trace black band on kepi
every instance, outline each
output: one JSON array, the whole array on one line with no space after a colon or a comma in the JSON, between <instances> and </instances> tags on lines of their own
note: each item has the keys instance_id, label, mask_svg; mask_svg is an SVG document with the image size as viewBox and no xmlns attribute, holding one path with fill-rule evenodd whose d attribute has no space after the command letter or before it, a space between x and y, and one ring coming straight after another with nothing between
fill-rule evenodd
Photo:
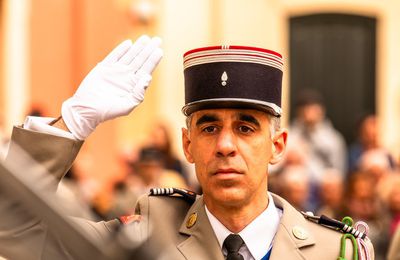
<instances>
[{"instance_id":1,"label":"black band on kepi","mask_svg":"<svg viewBox=\"0 0 400 260\"><path fill-rule=\"evenodd\" d=\"M267 112L277 116L281 116L281 96L282 74L282 56L275 52L261 48L237 46L215 46L191 50L184 54L185 98L185 106L181 109L185 115L189 115L194 112L202 109L217 108L244 108L255 109Z\"/></svg>"}]
</instances>

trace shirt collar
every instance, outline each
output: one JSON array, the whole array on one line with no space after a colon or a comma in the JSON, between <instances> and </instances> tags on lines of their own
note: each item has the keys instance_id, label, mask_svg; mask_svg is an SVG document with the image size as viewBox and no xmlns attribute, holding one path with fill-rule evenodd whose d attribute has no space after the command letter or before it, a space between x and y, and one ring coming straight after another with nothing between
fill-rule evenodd
<instances>
[{"instance_id":1,"label":"shirt collar","mask_svg":"<svg viewBox=\"0 0 400 260\"><path fill-rule=\"evenodd\" d=\"M277 231L279 225L281 213L276 207L273 200L272 196L268 192L269 202L267 208L239 233L244 241L252 256L256 259L260 259L267 253ZM210 212L205 205L205 210L218 241L222 250L223 243L225 239L228 235L232 233Z\"/></svg>"}]
</instances>

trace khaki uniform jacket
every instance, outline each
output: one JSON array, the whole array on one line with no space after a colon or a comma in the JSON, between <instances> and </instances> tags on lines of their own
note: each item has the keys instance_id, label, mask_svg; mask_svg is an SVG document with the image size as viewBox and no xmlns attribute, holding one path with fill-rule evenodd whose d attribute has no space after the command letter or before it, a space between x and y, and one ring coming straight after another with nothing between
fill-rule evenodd
<instances>
[{"instance_id":1,"label":"khaki uniform jacket","mask_svg":"<svg viewBox=\"0 0 400 260\"><path fill-rule=\"evenodd\" d=\"M400 260L400 225L396 230L389 247L388 255L387 259L390 260Z\"/></svg>"},{"instance_id":2,"label":"khaki uniform jacket","mask_svg":"<svg viewBox=\"0 0 400 260\"><path fill-rule=\"evenodd\" d=\"M150 235L160 242L167 246L163 254L169 259L180 259L203 260L208 259L223 260L224 256L206 214L202 196L198 196L195 202L191 204L179 197L161 196L143 196L136 205L136 214L141 215L141 220L130 224L130 231L139 238L145 238ZM70 255L55 234L50 233L45 224L25 212L18 203L12 202L12 199L0 194L0 255L13 259L71 259ZM273 195L275 205L284 211L273 244L270 260L294 259L337 259L339 255L341 233L308 221L303 216L281 197ZM70 167L80 148L82 143L64 138L31 131L16 127L13 132L8 161L19 157L13 153L13 146L17 143L30 153L34 158L48 169L50 173L60 179ZM87 221L79 221L78 224L95 239L102 240L107 239L110 232L118 225L116 221L95 223ZM347 242L346 259L351 259L352 247ZM190 226L188 221L192 215L196 215L195 219ZM373 251L372 244L368 243L370 252L373 260Z\"/></svg>"}]
</instances>

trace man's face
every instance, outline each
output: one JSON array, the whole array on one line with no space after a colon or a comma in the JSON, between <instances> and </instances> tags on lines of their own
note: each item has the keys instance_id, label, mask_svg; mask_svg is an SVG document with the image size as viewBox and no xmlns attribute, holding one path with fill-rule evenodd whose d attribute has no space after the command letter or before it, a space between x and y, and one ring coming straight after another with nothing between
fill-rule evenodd
<instances>
[{"instance_id":1,"label":"man's face","mask_svg":"<svg viewBox=\"0 0 400 260\"><path fill-rule=\"evenodd\" d=\"M259 203L260 198L266 198L267 186L267 170L268 164L278 162L284 150L286 142L286 132L280 132L271 138L268 114L259 111L248 109L214 109L212 110L201 110L194 113L188 130L183 129L183 148L188 161L195 164L196 174L203 191L205 202L209 208L220 205L227 207L241 207L253 203Z\"/></svg>"},{"instance_id":2,"label":"man's face","mask_svg":"<svg viewBox=\"0 0 400 260\"><path fill-rule=\"evenodd\" d=\"M320 104L314 103L316 104L309 104L302 106L304 107L299 108L300 112L300 117L306 125L311 126L311 127L322 121L324 119L325 113L324 109Z\"/></svg>"}]
</instances>

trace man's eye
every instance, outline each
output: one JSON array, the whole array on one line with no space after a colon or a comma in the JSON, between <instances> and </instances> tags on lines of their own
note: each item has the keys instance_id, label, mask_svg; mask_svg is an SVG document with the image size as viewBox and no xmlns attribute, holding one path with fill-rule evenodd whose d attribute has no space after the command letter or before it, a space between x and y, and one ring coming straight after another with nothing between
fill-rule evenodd
<instances>
[{"instance_id":1,"label":"man's eye","mask_svg":"<svg viewBox=\"0 0 400 260\"><path fill-rule=\"evenodd\" d=\"M202 130L207 133L212 133L216 131L217 129L217 127L213 126L209 126L207 127L206 127Z\"/></svg>"},{"instance_id":2,"label":"man's eye","mask_svg":"<svg viewBox=\"0 0 400 260\"><path fill-rule=\"evenodd\" d=\"M247 126L242 125L244 126L239 126L239 131L243 133L249 133L253 131L253 129Z\"/></svg>"}]
</instances>

